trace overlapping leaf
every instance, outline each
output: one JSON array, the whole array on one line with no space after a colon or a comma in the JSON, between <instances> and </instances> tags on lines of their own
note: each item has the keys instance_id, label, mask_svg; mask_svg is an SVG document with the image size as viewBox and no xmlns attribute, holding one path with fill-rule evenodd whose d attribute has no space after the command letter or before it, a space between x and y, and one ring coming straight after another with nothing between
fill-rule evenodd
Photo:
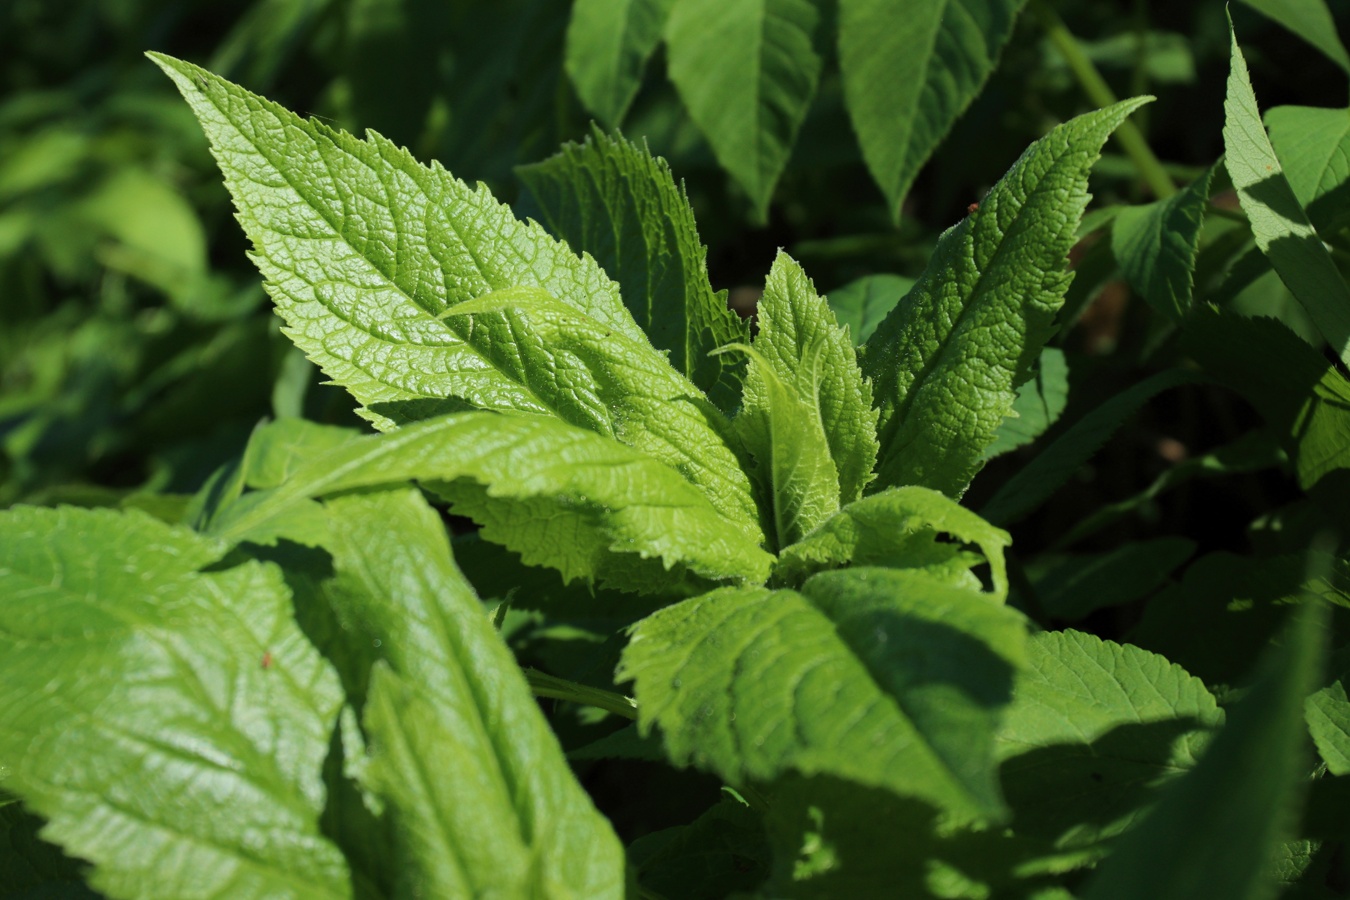
<instances>
[{"instance_id":1,"label":"overlapping leaf","mask_svg":"<svg viewBox=\"0 0 1350 900\"><path fill-rule=\"evenodd\" d=\"M960 820L1003 814L993 771L993 734L999 712L1009 701L1013 670L1024 658L1025 626L1019 614L974 591L952 587L917 573L871 568L819 574L798 591L740 588L714 591L657 612L637 625L620 667L620 678L635 680L641 727L658 727L671 760L710 769L733 784L771 780L792 772L828 775L926 801Z\"/></svg>"},{"instance_id":2,"label":"overlapping leaf","mask_svg":"<svg viewBox=\"0 0 1350 900\"><path fill-rule=\"evenodd\" d=\"M416 895L443 897L486 895L623 897L624 857L616 836L572 774L517 665L453 561L441 519L414 490L398 489L331 499L326 505L333 522L332 541L346 641L378 645L363 716L372 751L362 779L392 807L394 841L402 848L402 881Z\"/></svg>"},{"instance_id":3,"label":"overlapping leaf","mask_svg":"<svg viewBox=\"0 0 1350 900\"><path fill-rule=\"evenodd\" d=\"M1146 100L1139 98L1075 118L1034 143L983 200L978 210L943 235L929 265L914 288L888 316L862 350L863 373L871 378L879 409L880 451L877 488L918 483L959 497L981 465L982 454L1013 402L1015 389L1031 377L1031 367L1053 330L1053 321L1071 278L1064 267L1086 200L1087 173L1109 133Z\"/></svg>"},{"instance_id":4,"label":"overlapping leaf","mask_svg":"<svg viewBox=\"0 0 1350 900\"><path fill-rule=\"evenodd\" d=\"M680 0L671 12L666 31L669 75L690 115L708 141L720 163L749 195L756 216L764 219L774 187L785 166L794 141L816 88L822 62L811 44L819 15L810 0Z\"/></svg>"},{"instance_id":5,"label":"overlapping leaf","mask_svg":"<svg viewBox=\"0 0 1350 900\"><path fill-rule=\"evenodd\" d=\"M1042 351L1036 374L1019 387L1008 415L996 431L993 440L984 450L984 458L989 459L1031 443L1057 421L1067 405L1068 393L1068 366L1063 351L1053 347L1047 347Z\"/></svg>"},{"instance_id":6,"label":"overlapping leaf","mask_svg":"<svg viewBox=\"0 0 1350 900\"><path fill-rule=\"evenodd\" d=\"M620 443L553 419L472 412L455 414L404 427L395 433L353 439L299 469L279 488L246 495L212 521L213 532L231 539L266 540L288 513L308 499L348 489L415 479L434 480L461 512L480 521L483 536L519 552L526 563L557 568L565 578L597 578L635 592L657 590L689 572L706 579L765 580L771 560L754 535L719 515L706 498L673 470Z\"/></svg>"},{"instance_id":7,"label":"overlapping leaf","mask_svg":"<svg viewBox=\"0 0 1350 900\"><path fill-rule=\"evenodd\" d=\"M7 771L4 786L49 820L43 836L95 864L89 883L111 897L214 898L348 898L351 890L345 859L318 829L325 793L320 771L342 697L337 678L294 623L289 593L276 570L253 562L204 575L199 569L218 560L224 546L136 512L19 508L0 514L0 760Z\"/></svg>"},{"instance_id":8,"label":"overlapping leaf","mask_svg":"<svg viewBox=\"0 0 1350 900\"><path fill-rule=\"evenodd\" d=\"M621 301L616 287L590 258L578 257L535 224L520 223L483 188L472 190L438 167L421 167L404 151L372 133L366 142L299 117L187 63L155 56L192 106L209 137L264 275L292 337L334 380L348 388L384 429L414 418L469 407L546 414L636 444L698 484L724 513L749 523L758 516L748 481L726 440L722 418L693 385L673 371L649 343ZM658 384L643 376L663 370Z\"/></svg>"},{"instance_id":9,"label":"overlapping leaf","mask_svg":"<svg viewBox=\"0 0 1350 900\"><path fill-rule=\"evenodd\" d=\"M869 169L885 195L893 217L898 219L902 202L917 173L975 97L992 72L1024 0L925 0L917 3L904 0L841 0L839 7L839 51L841 71L848 110Z\"/></svg>"},{"instance_id":10,"label":"overlapping leaf","mask_svg":"<svg viewBox=\"0 0 1350 900\"><path fill-rule=\"evenodd\" d=\"M669 352L670 363L722 407L729 410L740 400L732 357L711 357L710 352L726 344L749 339L748 327L727 307L725 294L713 291L708 280L706 257L688 200L664 161L621 139L611 138L597 131L582 146L567 144L557 156L516 170L542 207L547 224L578 253L590 253L619 284L625 304L657 349Z\"/></svg>"}]
</instances>

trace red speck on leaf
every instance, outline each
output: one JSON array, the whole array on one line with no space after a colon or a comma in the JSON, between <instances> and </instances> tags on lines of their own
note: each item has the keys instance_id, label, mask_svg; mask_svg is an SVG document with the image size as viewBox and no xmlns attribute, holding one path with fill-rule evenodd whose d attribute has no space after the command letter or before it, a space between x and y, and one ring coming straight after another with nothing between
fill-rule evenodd
<instances>
[{"instance_id":1,"label":"red speck on leaf","mask_svg":"<svg viewBox=\"0 0 1350 900\"><path fill-rule=\"evenodd\" d=\"M979 208L979 202L970 203L967 209L968 214L972 214L976 212Z\"/></svg>"},{"instance_id":2,"label":"red speck on leaf","mask_svg":"<svg viewBox=\"0 0 1350 900\"><path fill-rule=\"evenodd\" d=\"M270 651L265 651L261 661L261 667L266 670L270 668L272 664L272 656Z\"/></svg>"}]
</instances>

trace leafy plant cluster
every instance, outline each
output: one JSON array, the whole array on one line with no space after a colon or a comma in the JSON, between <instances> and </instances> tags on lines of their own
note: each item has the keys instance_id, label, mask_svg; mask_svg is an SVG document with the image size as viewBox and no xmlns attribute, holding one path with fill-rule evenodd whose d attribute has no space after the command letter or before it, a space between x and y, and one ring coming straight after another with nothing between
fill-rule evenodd
<instances>
[{"instance_id":1,"label":"leafy plant cluster","mask_svg":"<svg viewBox=\"0 0 1350 900\"><path fill-rule=\"evenodd\" d=\"M555 3L543 95L507 90L522 73L469 63L494 49L485 6L359 3L256 3L205 67L153 52L205 135L282 326L277 336L249 279L207 261L207 228L168 186L184 175L160 138L110 124L75 134L47 113L24 119L0 174L0 239L34 251L0 274L39 285L102 282L75 351L61 339L87 304L25 319L24 367L81 373L82 395L53 375L5 410L10 508L0 513L0 873L20 896L197 897L819 897L1066 898L1341 896L1350 880L1345 855L1349 770L1350 312L1346 110L1282 105L1261 116L1237 32L1227 32L1221 159L1178 178L1143 138L1150 96L1117 101L1098 72L1112 45L1083 48L1048 5L926 4L912 17L873 1ZM496 142L523 154L551 129L536 117L565 79L605 126L642 112L648 57L663 52L677 103L747 198L751 219L790 214L797 185L778 185L817 93L835 83L888 222L901 216L914 176L990 76L1021 15L1036 25L1098 108L1044 130L951 228L903 244L924 263L905 275L876 270L823 295L796 256L821 258L832 279L866 265L875 252L817 239L772 256L751 326L714 286L691 192L647 146L600 127L518 173L517 209L450 173ZM378 125L363 139L251 93L211 68L266 86L306 40L357 63L396 58L427 71L388 90L375 75L327 83L327 106ZM109 459L171 437L184 442L138 490L51 488L88 465L95 435ZM1321 3L1252 3L1350 71ZM1184 442L1123 424L1167 404L1222 433ZM1114 134L1130 178L1096 177L1117 200L1143 184L1157 199L1089 206L1092 169ZM324 414L311 364L351 396L362 423ZM1139 72L1177 60L1166 33L1135 34ZM1103 501L1083 473L1130 456L1125 488ZM203 407L184 379L236 385L238 407ZM501 129L456 129L455 117L481 100ZM234 442L207 429L249 421L269 401L274 415ZM447 161L426 166L380 128ZM476 13L483 32L437 47ZM94 421L85 406L108 394L117 413ZM85 452L53 465L44 446ZM503 39L501 59L537 58ZM1211 506L1190 518L1179 497Z\"/></svg>"}]
</instances>

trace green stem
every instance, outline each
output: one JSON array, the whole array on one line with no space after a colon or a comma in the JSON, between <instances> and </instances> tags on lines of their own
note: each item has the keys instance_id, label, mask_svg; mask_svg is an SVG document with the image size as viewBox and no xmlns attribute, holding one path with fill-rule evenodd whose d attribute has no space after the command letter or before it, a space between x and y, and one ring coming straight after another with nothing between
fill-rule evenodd
<instances>
[{"instance_id":1,"label":"green stem","mask_svg":"<svg viewBox=\"0 0 1350 900\"><path fill-rule=\"evenodd\" d=\"M534 696L565 700L599 708L631 720L637 720L637 703L630 697L581 684L553 676L532 668L525 668L524 672Z\"/></svg>"},{"instance_id":2,"label":"green stem","mask_svg":"<svg viewBox=\"0 0 1350 900\"><path fill-rule=\"evenodd\" d=\"M1086 54L1077 40L1045 0L1032 0L1031 9L1041 22L1048 38L1062 56L1090 100L1099 107L1109 106L1117 102L1117 98ZM1176 193L1177 189L1161 163L1153 153L1142 133L1135 124L1128 120L1117 128L1114 137L1156 197L1164 199Z\"/></svg>"}]
</instances>

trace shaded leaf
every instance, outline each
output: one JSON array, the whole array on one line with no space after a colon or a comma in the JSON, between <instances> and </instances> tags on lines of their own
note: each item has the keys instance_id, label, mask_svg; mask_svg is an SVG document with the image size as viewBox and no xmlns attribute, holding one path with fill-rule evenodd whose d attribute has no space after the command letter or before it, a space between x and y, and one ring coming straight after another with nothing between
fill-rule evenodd
<instances>
[{"instance_id":1,"label":"shaded leaf","mask_svg":"<svg viewBox=\"0 0 1350 900\"><path fill-rule=\"evenodd\" d=\"M1305 40L1344 70L1350 74L1350 55L1338 37L1334 20L1324 0L1241 0L1248 6L1260 12Z\"/></svg>"},{"instance_id":2,"label":"shaded leaf","mask_svg":"<svg viewBox=\"0 0 1350 900\"><path fill-rule=\"evenodd\" d=\"M1037 598L1043 610L1054 618L1072 621L1082 619L1098 609L1129 603L1141 599L1163 584L1172 570L1184 563L1195 551L1197 543L1185 537L1165 537L1156 539L1132 541L1108 552L1070 556L1052 567L1035 582Z\"/></svg>"},{"instance_id":3,"label":"shaded leaf","mask_svg":"<svg viewBox=\"0 0 1350 900\"><path fill-rule=\"evenodd\" d=\"M984 459L989 459L1031 443L1057 421L1067 405L1068 391L1068 367L1063 351L1053 347L1047 347L1042 350L1036 374L1018 388L1009 414L998 427L993 440L984 450Z\"/></svg>"},{"instance_id":4,"label":"shaded leaf","mask_svg":"<svg viewBox=\"0 0 1350 900\"><path fill-rule=\"evenodd\" d=\"M900 300L913 286L916 280L902 276L883 273L860 278L830 292L826 299L838 322L848 328L854 346L863 344L869 339L881 322Z\"/></svg>"},{"instance_id":5,"label":"shaded leaf","mask_svg":"<svg viewBox=\"0 0 1350 900\"><path fill-rule=\"evenodd\" d=\"M1319 233L1330 236L1350 224L1350 110L1339 108L1328 109L1291 106L1281 106L1269 110L1265 117L1272 146L1283 166L1286 177L1298 201Z\"/></svg>"},{"instance_id":6,"label":"shaded leaf","mask_svg":"<svg viewBox=\"0 0 1350 900\"><path fill-rule=\"evenodd\" d=\"M1113 222L1111 238L1113 251L1129 284L1160 314L1177 323L1190 309L1195 265L1214 166L1197 180L1169 198L1145 205L1121 207Z\"/></svg>"},{"instance_id":7,"label":"shaded leaf","mask_svg":"<svg viewBox=\"0 0 1350 900\"><path fill-rule=\"evenodd\" d=\"M620 123L638 90L647 61L661 37L661 32L674 0L578 0L573 5L566 35L564 66L583 104L607 126L614 127Z\"/></svg>"}]
</instances>

